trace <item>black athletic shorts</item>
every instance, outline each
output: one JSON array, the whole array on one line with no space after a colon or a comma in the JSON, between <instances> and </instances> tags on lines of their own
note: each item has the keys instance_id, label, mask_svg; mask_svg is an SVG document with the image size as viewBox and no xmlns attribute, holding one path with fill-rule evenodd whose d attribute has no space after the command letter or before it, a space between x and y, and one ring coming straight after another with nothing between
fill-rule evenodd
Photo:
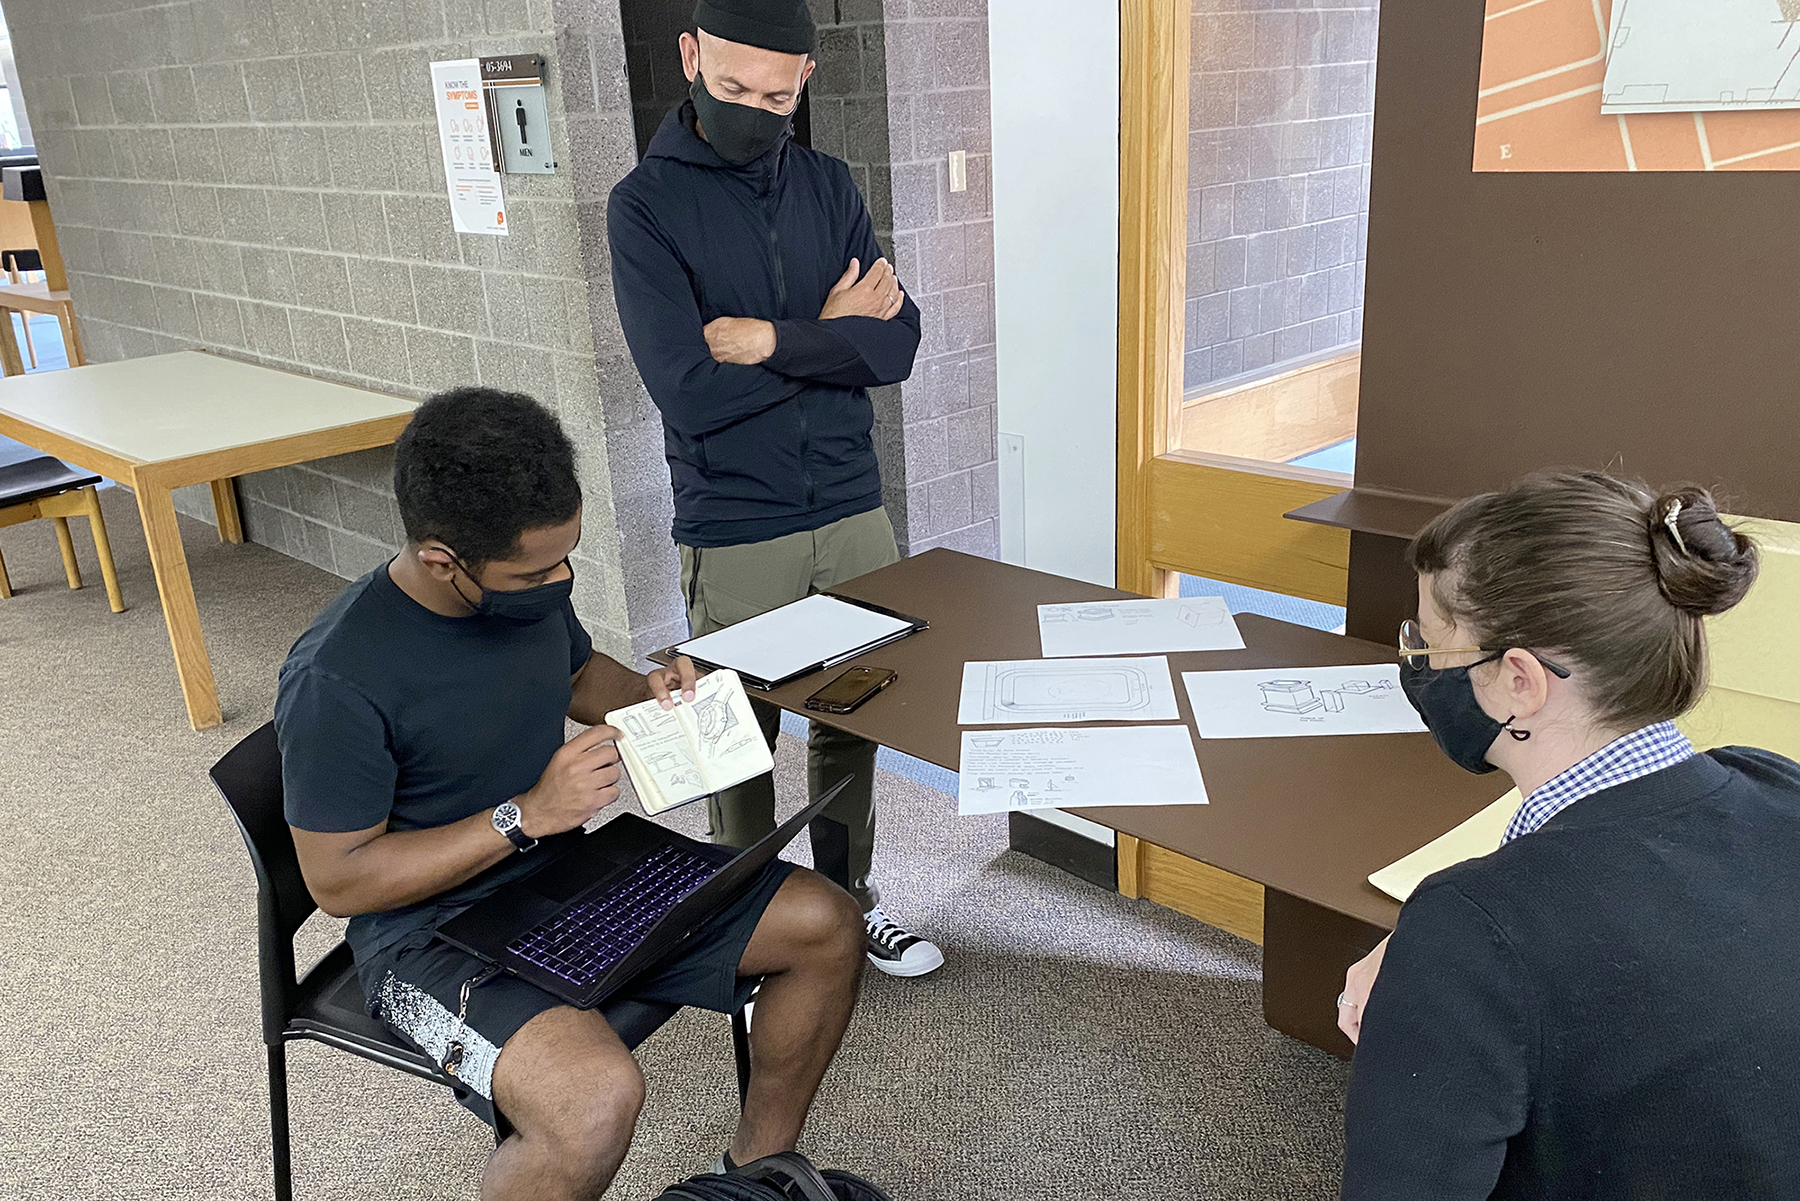
<instances>
[{"instance_id":1,"label":"black athletic shorts","mask_svg":"<svg viewBox=\"0 0 1800 1201\"><path fill-rule=\"evenodd\" d=\"M358 966L372 1013L442 1065L454 1040L464 1047L457 1075L468 1087L457 1091L457 1100L492 1126L496 1123L492 1092L492 1069L507 1041L536 1015L567 1003L506 972L472 990L465 1024L457 1021L462 985L488 968L483 961L431 936L428 941L403 943ZM685 940L678 951L626 987L616 997L735 1013L749 1000L758 980L738 977L739 962L768 905L794 866L778 860L767 868L744 896Z\"/></svg>"}]
</instances>

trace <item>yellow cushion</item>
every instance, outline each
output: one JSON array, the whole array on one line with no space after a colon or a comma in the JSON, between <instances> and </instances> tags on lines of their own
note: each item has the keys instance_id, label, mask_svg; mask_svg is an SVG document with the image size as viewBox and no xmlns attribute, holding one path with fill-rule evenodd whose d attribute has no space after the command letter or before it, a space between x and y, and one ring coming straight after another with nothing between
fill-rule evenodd
<instances>
[{"instance_id":1,"label":"yellow cushion","mask_svg":"<svg viewBox=\"0 0 1800 1201\"><path fill-rule=\"evenodd\" d=\"M1681 721L1682 728L1699 748L1736 744L1760 746L1800 760L1800 608L1800 524L1743 518L1741 526L1760 542L1763 554L1760 578L1743 603L1726 614L1708 621L1712 685L1699 706Z\"/></svg>"}]
</instances>

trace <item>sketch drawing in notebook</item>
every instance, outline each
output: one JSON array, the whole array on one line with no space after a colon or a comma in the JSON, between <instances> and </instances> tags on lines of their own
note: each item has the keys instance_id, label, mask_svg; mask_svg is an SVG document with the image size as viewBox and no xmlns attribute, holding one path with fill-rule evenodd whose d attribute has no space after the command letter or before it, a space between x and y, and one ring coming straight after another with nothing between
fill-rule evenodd
<instances>
[{"instance_id":1,"label":"sketch drawing in notebook","mask_svg":"<svg viewBox=\"0 0 1800 1201\"><path fill-rule=\"evenodd\" d=\"M977 662L965 663L958 718L961 725L1173 720L1179 715L1166 657L1143 658Z\"/></svg>"},{"instance_id":2,"label":"sketch drawing in notebook","mask_svg":"<svg viewBox=\"0 0 1800 1201\"><path fill-rule=\"evenodd\" d=\"M1363 665L1182 673L1201 738L1242 738L1423 732L1426 728L1400 688L1397 664Z\"/></svg>"},{"instance_id":3,"label":"sketch drawing in notebook","mask_svg":"<svg viewBox=\"0 0 1800 1201\"><path fill-rule=\"evenodd\" d=\"M1038 610L1042 653L1048 658L1094 655L1117 655L1240 649L1245 645L1225 601L1217 596L1039 605Z\"/></svg>"},{"instance_id":4,"label":"sketch drawing in notebook","mask_svg":"<svg viewBox=\"0 0 1800 1201\"><path fill-rule=\"evenodd\" d=\"M606 722L621 731L618 743L621 757L646 813L656 814L772 770L773 757L751 710L741 681L735 671L718 670L702 678L696 686L696 700L665 710L654 699L607 715Z\"/></svg>"}]
</instances>

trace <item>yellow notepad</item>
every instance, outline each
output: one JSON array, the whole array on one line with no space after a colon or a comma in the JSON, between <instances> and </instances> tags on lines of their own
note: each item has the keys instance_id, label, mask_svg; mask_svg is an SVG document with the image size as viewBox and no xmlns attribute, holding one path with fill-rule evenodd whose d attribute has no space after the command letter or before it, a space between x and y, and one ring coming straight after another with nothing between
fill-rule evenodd
<instances>
[{"instance_id":1,"label":"yellow notepad","mask_svg":"<svg viewBox=\"0 0 1800 1201\"><path fill-rule=\"evenodd\" d=\"M616 745L646 813L654 815L772 770L774 761L736 672L719 669L697 682L695 699L665 711L655 699L609 713L605 721L621 732Z\"/></svg>"},{"instance_id":2,"label":"yellow notepad","mask_svg":"<svg viewBox=\"0 0 1800 1201\"><path fill-rule=\"evenodd\" d=\"M1403 903L1425 878L1454 864L1489 854L1500 847L1507 825L1522 803L1521 794L1515 789L1450 831L1401 859L1369 876L1370 883Z\"/></svg>"}]
</instances>

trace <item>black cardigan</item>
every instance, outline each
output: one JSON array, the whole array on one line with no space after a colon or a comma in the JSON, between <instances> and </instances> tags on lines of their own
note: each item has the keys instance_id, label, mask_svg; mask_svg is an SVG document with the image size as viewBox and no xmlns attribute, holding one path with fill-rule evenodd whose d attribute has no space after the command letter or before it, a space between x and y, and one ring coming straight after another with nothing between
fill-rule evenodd
<instances>
[{"instance_id":1,"label":"black cardigan","mask_svg":"<svg viewBox=\"0 0 1800 1201\"><path fill-rule=\"evenodd\" d=\"M1428 878L1405 906L1368 1004L1348 1095L1344 1198L1356 1201L1460 1201L1479 1198L1614 1199L1800 1198L1800 765L1767 751L1728 747L1581 799L1526 837Z\"/></svg>"}]
</instances>

